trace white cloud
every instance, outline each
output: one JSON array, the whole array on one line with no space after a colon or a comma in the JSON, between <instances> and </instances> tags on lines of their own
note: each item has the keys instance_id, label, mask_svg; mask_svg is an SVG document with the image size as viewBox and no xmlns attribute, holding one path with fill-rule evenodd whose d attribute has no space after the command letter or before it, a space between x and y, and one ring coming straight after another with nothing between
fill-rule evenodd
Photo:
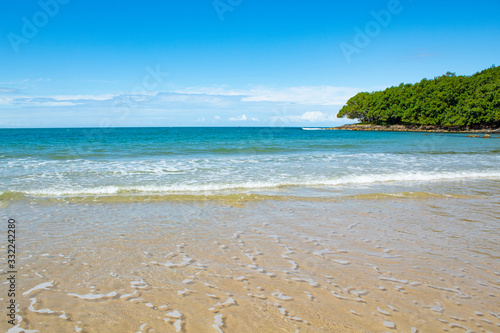
<instances>
[{"instance_id":1,"label":"white cloud","mask_svg":"<svg viewBox=\"0 0 500 333\"><path fill-rule=\"evenodd\" d=\"M310 86L288 87L277 89L262 87L236 90L232 89L228 89L224 86L220 87L193 87L176 91L176 93L183 94L198 94L224 96L241 96L241 101L246 102L284 102L308 105L344 105L349 98L361 91L359 88L345 87L339 87L324 85L322 86Z\"/></svg>"},{"instance_id":2,"label":"white cloud","mask_svg":"<svg viewBox=\"0 0 500 333\"><path fill-rule=\"evenodd\" d=\"M60 101L84 100L90 100L101 101L110 100L118 95L112 94L101 94L99 95L60 95L48 96L49 98Z\"/></svg>"},{"instance_id":3,"label":"white cloud","mask_svg":"<svg viewBox=\"0 0 500 333\"><path fill-rule=\"evenodd\" d=\"M252 90L248 97L243 98L242 101L253 102L261 102L265 101L274 102L286 102L307 105L342 105L346 103L349 98L361 91L356 88L325 86L303 86L301 87L292 87L280 89L264 89Z\"/></svg>"},{"instance_id":4,"label":"white cloud","mask_svg":"<svg viewBox=\"0 0 500 333\"><path fill-rule=\"evenodd\" d=\"M100 95L62 95L40 96L20 96L5 98L0 98L0 104L9 104L24 105L32 107L36 107L38 106L42 107L49 106L55 107L56 106L72 106L84 104L87 102L98 101L107 101L112 99L118 95L111 94L104 94Z\"/></svg>"},{"instance_id":5,"label":"white cloud","mask_svg":"<svg viewBox=\"0 0 500 333\"><path fill-rule=\"evenodd\" d=\"M309 111L299 115L285 115L273 117L274 121L278 120L284 122L302 122L306 121L313 122L323 122L327 121L330 122L336 120L336 114L329 114L318 111Z\"/></svg>"},{"instance_id":6,"label":"white cloud","mask_svg":"<svg viewBox=\"0 0 500 333\"><path fill-rule=\"evenodd\" d=\"M76 94L72 95L16 96L9 100L3 99L0 103L32 106L47 106L50 102L52 106L87 105L96 106L96 103L117 100L131 101L135 103L140 103L145 107L156 106L161 107L171 103L188 105L193 104L222 107L235 106L242 106L247 103L257 103L261 102L276 103L283 103L306 106L311 105L321 106L344 105L350 97L362 90L357 88L326 86L312 86L290 87L278 89L261 87L241 90L229 89L224 86L219 87L193 87L173 92L143 91L136 91L128 93L106 94ZM7 92L7 88L0 88L0 92ZM305 117L314 117L313 113ZM60 102L75 103L67 104Z\"/></svg>"},{"instance_id":7,"label":"white cloud","mask_svg":"<svg viewBox=\"0 0 500 333\"><path fill-rule=\"evenodd\" d=\"M14 98L6 97L0 97L0 104L5 104L7 105L12 103L13 99Z\"/></svg>"},{"instance_id":8,"label":"white cloud","mask_svg":"<svg viewBox=\"0 0 500 333\"><path fill-rule=\"evenodd\" d=\"M228 101L225 100L224 97L216 96L205 95L195 94L183 94L163 92L157 95L160 101L167 102L179 103L198 104L210 105L223 106L228 105Z\"/></svg>"},{"instance_id":9,"label":"white cloud","mask_svg":"<svg viewBox=\"0 0 500 333\"><path fill-rule=\"evenodd\" d=\"M234 126L237 121L251 126L260 125L269 126L298 126L309 124L316 126L327 126L333 122L340 122L336 117L339 108L360 89L328 86L310 86L277 88L255 87L239 90L222 87L202 87L188 88L181 91L137 91L95 94L54 94L50 95L30 94L23 90L15 94L0 94L0 110L12 109L11 123L26 119L27 112L38 116L30 120L35 127L39 124L51 123L75 126L98 124L105 113L124 126L176 125L185 126L205 123ZM19 114L16 110L24 108L27 111ZM124 108L127 108L126 113L116 113Z\"/></svg>"},{"instance_id":10,"label":"white cloud","mask_svg":"<svg viewBox=\"0 0 500 333\"><path fill-rule=\"evenodd\" d=\"M49 102L34 102L35 106L45 106L49 107L64 106L75 106L78 104L70 102L63 101L65 102L53 102L47 101Z\"/></svg>"},{"instance_id":11,"label":"white cloud","mask_svg":"<svg viewBox=\"0 0 500 333\"><path fill-rule=\"evenodd\" d=\"M73 106L77 105L76 103L69 101L56 100L52 98L45 98L33 97L22 96L14 98L10 97L0 98L0 105L12 106L13 105L22 105L32 107L48 107L69 106Z\"/></svg>"},{"instance_id":12,"label":"white cloud","mask_svg":"<svg viewBox=\"0 0 500 333\"><path fill-rule=\"evenodd\" d=\"M247 121L247 116L245 115L243 115L239 117L233 117L229 118L229 121Z\"/></svg>"},{"instance_id":13,"label":"white cloud","mask_svg":"<svg viewBox=\"0 0 500 333\"><path fill-rule=\"evenodd\" d=\"M325 114L325 113L318 111L308 111L310 112L306 112L297 118L301 120L305 120L313 122L329 120L333 120L334 116Z\"/></svg>"},{"instance_id":14,"label":"white cloud","mask_svg":"<svg viewBox=\"0 0 500 333\"><path fill-rule=\"evenodd\" d=\"M2 87L0 87L0 93L15 93L19 92L19 90L14 88Z\"/></svg>"},{"instance_id":15,"label":"white cloud","mask_svg":"<svg viewBox=\"0 0 500 333\"><path fill-rule=\"evenodd\" d=\"M215 96L213 95L224 96L231 96L246 95L245 91L241 90L235 90L229 89L225 86L221 86L217 87L189 87L184 89L180 89L172 92L179 94L194 95L208 95Z\"/></svg>"}]
</instances>

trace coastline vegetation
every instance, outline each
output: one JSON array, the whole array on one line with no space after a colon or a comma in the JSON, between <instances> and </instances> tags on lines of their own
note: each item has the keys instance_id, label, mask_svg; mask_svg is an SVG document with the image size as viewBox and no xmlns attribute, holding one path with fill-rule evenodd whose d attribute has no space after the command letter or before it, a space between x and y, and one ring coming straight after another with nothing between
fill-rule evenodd
<instances>
[{"instance_id":1,"label":"coastline vegetation","mask_svg":"<svg viewBox=\"0 0 500 333\"><path fill-rule=\"evenodd\" d=\"M385 125L426 126L433 126L448 129L463 129L496 128L500 127L500 67L493 66L471 76L457 76L453 73L449 72L432 80L424 79L414 84L402 84L375 92L362 92L349 99L347 103L338 113L337 118L346 117L350 119L358 119L362 124Z\"/></svg>"}]
</instances>

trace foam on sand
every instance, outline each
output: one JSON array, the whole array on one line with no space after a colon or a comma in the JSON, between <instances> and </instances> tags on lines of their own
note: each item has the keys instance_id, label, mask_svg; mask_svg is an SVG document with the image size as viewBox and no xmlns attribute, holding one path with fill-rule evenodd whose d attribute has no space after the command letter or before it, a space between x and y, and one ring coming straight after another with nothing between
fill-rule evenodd
<instances>
[{"instance_id":1,"label":"foam on sand","mask_svg":"<svg viewBox=\"0 0 500 333\"><path fill-rule=\"evenodd\" d=\"M33 312L44 314L50 314L57 313L53 311L47 308L48 309L42 309L38 310L34 309L33 305L36 304L37 300L36 298L31 298L31 303L27 309Z\"/></svg>"},{"instance_id":2,"label":"foam on sand","mask_svg":"<svg viewBox=\"0 0 500 333\"><path fill-rule=\"evenodd\" d=\"M33 333L40 332L37 330L31 330L23 329L21 326L21 322L23 321L23 317L22 316L18 314L19 310L19 305L20 304L16 305L16 314L15 316L17 323L16 325L10 328L5 332L8 333Z\"/></svg>"},{"instance_id":3,"label":"foam on sand","mask_svg":"<svg viewBox=\"0 0 500 333\"><path fill-rule=\"evenodd\" d=\"M55 282L53 280L49 282L45 282L38 285L23 293L22 295L24 296L28 295L32 292L38 290L43 290L41 289L48 290L49 287L53 287L53 284L51 283Z\"/></svg>"},{"instance_id":4,"label":"foam on sand","mask_svg":"<svg viewBox=\"0 0 500 333\"><path fill-rule=\"evenodd\" d=\"M211 326L214 327L219 333L223 333L222 328L224 324L223 321L223 314L218 314L214 316L214 324Z\"/></svg>"},{"instance_id":5,"label":"foam on sand","mask_svg":"<svg viewBox=\"0 0 500 333\"><path fill-rule=\"evenodd\" d=\"M72 293L67 294L70 296L78 297L76 298L87 300L95 300L100 299L113 297L117 295L117 291L113 291L107 294L96 294L90 293L83 295Z\"/></svg>"}]
</instances>

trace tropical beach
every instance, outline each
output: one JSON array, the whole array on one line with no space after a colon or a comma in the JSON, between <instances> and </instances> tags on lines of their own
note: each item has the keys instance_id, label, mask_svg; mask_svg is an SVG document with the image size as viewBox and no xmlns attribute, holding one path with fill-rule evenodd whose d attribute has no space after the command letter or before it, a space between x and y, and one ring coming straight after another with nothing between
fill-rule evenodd
<instances>
[{"instance_id":1,"label":"tropical beach","mask_svg":"<svg viewBox=\"0 0 500 333\"><path fill-rule=\"evenodd\" d=\"M140 332L194 332L207 331L246 332L346 332L395 330L409 332L481 330L496 331L500 325L498 293L499 266L498 192L499 170L498 140L472 140L464 134L359 132L345 131L305 131L299 128L268 128L186 129L145 128L139 129L116 129L107 135L106 146L90 146L84 129L1 130L3 158L1 173L4 185L0 203L7 216L16 216L20 278L17 323L9 332L35 331ZM24 153L36 149L38 158ZM3 295L9 285L1 284Z\"/></svg>"},{"instance_id":2,"label":"tropical beach","mask_svg":"<svg viewBox=\"0 0 500 333\"><path fill-rule=\"evenodd\" d=\"M181 203L90 204L86 206L73 204L45 205L36 208L31 229L21 227L24 245L20 256L24 274L18 326L28 330L50 331L127 332L137 331L178 332L184 331L305 332L406 331L498 331L498 249L497 199L482 195L376 194L332 202L319 200L263 201L222 205L216 202ZM58 222L48 217L56 211ZM28 220L29 214L20 214L21 219ZM25 208L15 204L11 209Z\"/></svg>"},{"instance_id":3,"label":"tropical beach","mask_svg":"<svg viewBox=\"0 0 500 333\"><path fill-rule=\"evenodd\" d=\"M160 333L215 333L500 332L500 91L499 42L498 1L465 2L412 0L285 2L236 0L124 2L37 0L0 3L0 221L0 333Z\"/></svg>"}]
</instances>

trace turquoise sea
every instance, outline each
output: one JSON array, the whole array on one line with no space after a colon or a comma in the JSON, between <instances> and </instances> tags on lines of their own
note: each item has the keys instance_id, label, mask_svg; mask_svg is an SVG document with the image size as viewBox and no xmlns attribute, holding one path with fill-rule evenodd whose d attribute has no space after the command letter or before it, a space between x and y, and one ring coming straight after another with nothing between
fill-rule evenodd
<instances>
[{"instance_id":1,"label":"turquoise sea","mask_svg":"<svg viewBox=\"0 0 500 333\"><path fill-rule=\"evenodd\" d=\"M0 129L0 217L4 222L4 241L0 242L0 276L7 277L8 246L15 245L16 293L15 325L0 320L1 332L291 332L432 332L497 331L500 326L500 210L500 139L469 138L464 134L381 132L359 132L294 128L143 128L69 129ZM0 283L0 316L6 319L10 284ZM15 219L15 240L7 237L7 219Z\"/></svg>"},{"instance_id":2,"label":"turquoise sea","mask_svg":"<svg viewBox=\"0 0 500 333\"><path fill-rule=\"evenodd\" d=\"M469 138L464 134L377 132L359 132L327 130L305 130L301 128L138 128L78 129L0 129L0 194L2 198L53 198L99 196L123 196L150 195L165 196L185 194L193 195L245 193L318 196L335 196L369 192L382 186L406 189L423 189L441 192L449 182L490 181L497 183L500 178L500 140Z\"/></svg>"}]
</instances>

